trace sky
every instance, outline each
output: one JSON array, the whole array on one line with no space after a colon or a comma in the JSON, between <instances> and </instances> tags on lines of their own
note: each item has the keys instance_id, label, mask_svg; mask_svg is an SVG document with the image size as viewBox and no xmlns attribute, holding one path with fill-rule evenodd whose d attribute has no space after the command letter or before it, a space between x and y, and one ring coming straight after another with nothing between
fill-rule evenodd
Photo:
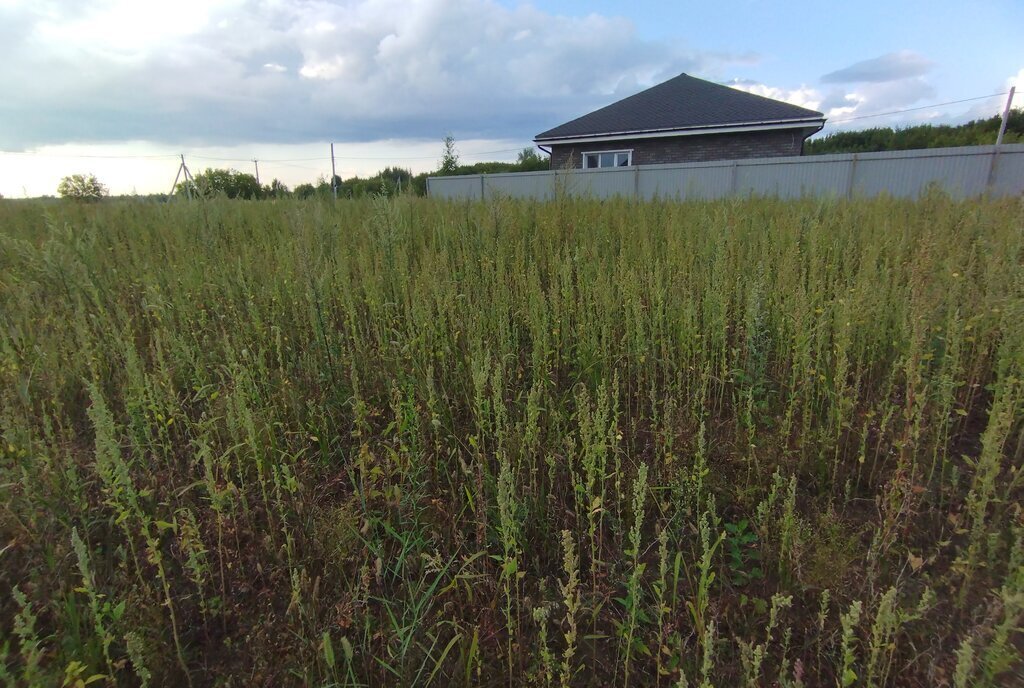
<instances>
[{"instance_id":1,"label":"sky","mask_svg":"<svg viewBox=\"0 0 1024 688\"><path fill-rule=\"evenodd\" d=\"M445 134L454 135L462 161L513 160L534 135L683 72L824 112L830 120L824 133L850 128L960 122L1001 113L1010 86L1024 87L1024 2L1013 0L948 1L862 0L858 3L633 1L585 0L85 0L0 0L0 193L9 198L54 194L61 176L92 172L115 193L169 192L183 156L193 174L211 166L258 172L264 184L276 177L290 186L331 176L330 143L334 142L338 175L369 175L390 164L420 172L437 168ZM1018 92L1013 105L1024 108L1024 93Z\"/></svg>"}]
</instances>

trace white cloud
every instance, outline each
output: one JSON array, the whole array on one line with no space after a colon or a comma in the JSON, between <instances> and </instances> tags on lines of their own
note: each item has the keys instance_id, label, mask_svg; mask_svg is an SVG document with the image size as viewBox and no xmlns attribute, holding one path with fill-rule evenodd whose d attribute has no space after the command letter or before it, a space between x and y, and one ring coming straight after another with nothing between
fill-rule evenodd
<instances>
[{"instance_id":1,"label":"white cloud","mask_svg":"<svg viewBox=\"0 0 1024 688\"><path fill-rule=\"evenodd\" d=\"M932 61L912 51L904 50L858 62L845 68L825 74L820 80L824 83L883 83L923 76L935 66Z\"/></svg>"},{"instance_id":2,"label":"white cloud","mask_svg":"<svg viewBox=\"0 0 1024 688\"><path fill-rule=\"evenodd\" d=\"M1017 86L1012 104L1012 108L1024 108L1024 68L1020 68L1016 74L1011 75L998 84L993 84L990 92L996 95L974 102L962 112L958 113L958 120L984 119L1001 115L1005 107L1009 91L1012 86Z\"/></svg>"},{"instance_id":3,"label":"white cloud","mask_svg":"<svg viewBox=\"0 0 1024 688\"><path fill-rule=\"evenodd\" d=\"M785 102L817 111L821 105L822 97L819 91L806 85L793 89L782 88L748 80L736 79L726 84L734 88L757 95Z\"/></svg>"},{"instance_id":4,"label":"white cloud","mask_svg":"<svg viewBox=\"0 0 1024 688\"><path fill-rule=\"evenodd\" d=\"M737 89L823 112L829 121L827 130L899 125L909 123L918 123L942 116L940 110L915 110L909 113L898 115L884 114L912 107L935 97L935 89L922 78L913 77L893 81L861 83L853 87L824 90L803 84L795 88L780 87L749 80L736 79L727 84Z\"/></svg>"},{"instance_id":5,"label":"white cloud","mask_svg":"<svg viewBox=\"0 0 1024 688\"><path fill-rule=\"evenodd\" d=\"M641 39L630 20L593 14L580 17L554 15L526 4L509 8L490 0L187 0L138 3L134 0L95 0L83 3L41 0L0 6L0 83L6 98L0 105L0 147L22 147L49 143L137 139L196 142L342 140L372 140L394 136L438 138L450 130L460 137L526 137L683 71L714 77L729 65L750 60L750 56L700 52L667 42Z\"/></svg>"}]
</instances>

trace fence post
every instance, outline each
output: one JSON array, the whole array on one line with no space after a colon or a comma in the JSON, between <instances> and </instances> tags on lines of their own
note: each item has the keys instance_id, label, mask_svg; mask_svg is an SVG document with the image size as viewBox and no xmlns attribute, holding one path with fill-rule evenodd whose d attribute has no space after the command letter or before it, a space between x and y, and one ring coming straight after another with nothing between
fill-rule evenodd
<instances>
[{"instance_id":1,"label":"fence post","mask_svg":"<svg viewBox=\"0 0 1024 688\"><path fill-rule=\"evenodd\" d=\"M482 174L478 176L480 176L480 198L482 201L485 200L485 186L484 175Z\"/></svg>"},{"instance_id":2,"label":"fence post","mask_svg":"<svg viewBox=\"0 0 1024 688\"><path fill-rule=\"evenodd\" d=\"M634 198L638 201L640 198L639 185L639 181L640 169L638 165L634 167Z\"/></svg>"},{"instance_id":3,"label":"fence post","mask_svg":"<svg viewBox=\"0 0 1024 688\"><path fill-rule=\"evenodd\" d=\"M858 154L854 152L851 162L847 190L846 195L847 199L852 199L855 185L855 176L857 168Z\"/></svg>"},{"instance_id":4,"label":"fence post","mask_svg":"<svg viewBox=\"0 0 1024 688\"><path fill-rule=\"evenodd\" d=\"M734 160L731 166L731 182L730 195L735 196L738 191L738 163Z\"/></svg>"},{"instance_id":5,"label":"fence post","mask_svg":"<svg viewBox=\"0 0 1024 688\"><path fill-rule=\"evenodd\" d=\"M1000 153L1001 145L995 145L990 156L990 163L983 193L988 194L992 189L995 179L995 173Z\"/></svg>"}]
</instances>

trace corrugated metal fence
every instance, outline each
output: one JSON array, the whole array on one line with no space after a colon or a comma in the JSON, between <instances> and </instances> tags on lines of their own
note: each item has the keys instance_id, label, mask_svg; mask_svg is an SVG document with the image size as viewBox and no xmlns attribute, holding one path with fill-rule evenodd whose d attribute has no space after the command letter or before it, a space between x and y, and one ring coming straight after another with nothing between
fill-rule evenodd
<instances>
[{"instance_id":1,"label":"corrugated metal fence","mask_svg":"<svg viewBox=\"0 0 1024 688\"><path fill-rule=\"evenodd\" d=\"M551 200L557 192L600 198L620 196L643 198L715 199L730 196L764 195L788 198L805 196L868 197L884 193L899 197L916 197L933 184L959 198L980 195L1016 195L1024 193L1024 144L999 145L869 153L769 158L587 170L568 170L441 177L429 177L427 187L429 196L446 199L479 199L497 196Z\"/></svg>"}]
</instances>

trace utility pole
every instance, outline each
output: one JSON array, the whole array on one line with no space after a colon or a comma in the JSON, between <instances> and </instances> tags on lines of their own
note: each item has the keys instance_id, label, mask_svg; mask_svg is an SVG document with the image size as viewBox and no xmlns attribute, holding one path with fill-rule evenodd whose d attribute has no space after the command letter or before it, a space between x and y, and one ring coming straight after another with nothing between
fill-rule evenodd
<instances>
[{"instance_id":1,"label":"utility pole","mask_svg":"<svg viewBox=\"0 0 1024 688\"><path fill-rule=\"evenodd\" d=\"M192 194L194 183L194 179L185 162L184 155L181 153L180 158L181 161L171 190L169 194L168 201L172 198L178 183L178 179L184 175L184 181L188 183L185 188L190 202L192 199Z\"/></svg>"},{"instance_id":2,"label":"utility pole","mask_svg":"<svg viewBox=\"0 0 1024 688\"><path fill-rule=\"evenodd\" d=\"M333 142L330 145L331 152L332 174L331 185L333 197L336 202L337 199L337 193L338 193L336 180L337 180L335 165L334 146Z\"/></svg>"},{"instance_id":3,"label":"utility pole","mask_svg":"<svg viewBox=\"0 0 1024 688\"><path fill-rule=\"evenodd\" d=\"M255 173L257 184L260 185L260 179L259 174L258 161L257 159L253 159L253 160L255 167Z\"/></svg>"},{"instance_id":4,"label":"utility pole","mask_svg":"<svg viewBox=\"0 0 1024 688\"><path fill-rule=\"evenodd\" d=\"M995 145L997 146L1001 145L1007 125L1009 115L1012 103L1015 93L1015 86L1011 86L1002 117L1001 125L997 137Z\"/></svg>"}]
</instances>

